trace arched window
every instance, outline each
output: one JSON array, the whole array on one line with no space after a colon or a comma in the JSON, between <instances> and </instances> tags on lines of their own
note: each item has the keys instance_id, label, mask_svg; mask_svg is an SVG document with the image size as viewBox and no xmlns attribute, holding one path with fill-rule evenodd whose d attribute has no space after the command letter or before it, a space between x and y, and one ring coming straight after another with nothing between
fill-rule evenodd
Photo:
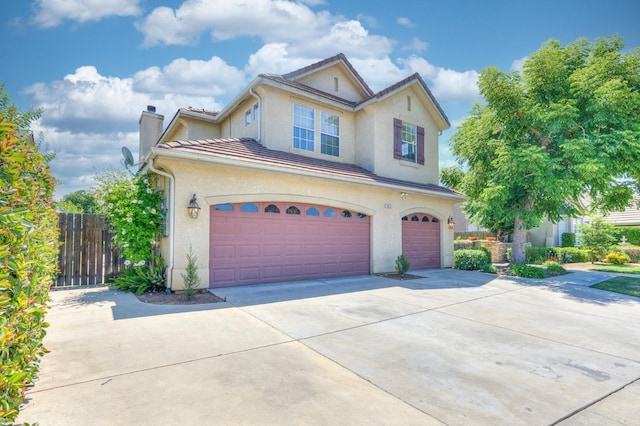
<instances>
[{"instance_id":1,"label":"arched window","mask_svg":"<svg viewBox=\"0 0 640 426\"><path fill-rule=\"evenodd\" d=\"M257 206L253 203L246 203L242 205L241 210L243 212L258 212L259 210Z\"/></svg>"},{"instance_id":2,"label":"arched window","mask_svg":"<svg viewBox=\"0 0 640 426\"><path fill-rule=\"evenodd\" d=\"M402 221L408 221L408 217L407 216L403 216L405 217L402 217Z\"/></svg>"},{"instance_id":3,"label":"arched window","mask_svg":"<svg viewBox=\"0 0 640 426\"><path fill-rule=\"evenodd\" d=\"M233 211L234 209L232 204L226 203L224 204L216 204L214 207L215 210L222 211Z\"/></svg>"},{"instance_id":4,"label":"arched window","mask_svg":"<svg viewBox=\"0 0 640 426\"><path fill-rule=\"evenodd\" d=\"M316 208L312 207L311 207L307 209L306 214L306 215L311 216L319 216L319 212Z\"/></svg>"},{"instance_id":5,"label":"arched window","mask_svg":"<svg viewBox=\"0 0 640 426\"><path fill-rule=\"evenodd\" d=\"M413 215L411 218L411 221L417 221L415 222L419 221L419 219L417 215Z\"/></svg>"},{"instance_id":6,"label":"arched window","mask_svg":"<svg viewBox=\"0 0 640 426\"><path fill-rule=\"evenodd\" d=\"M367 215L362 213L357 213L356 216L358 219L363 219L367 217Z\"/></svg>"},{"instance_id":7,"label":"arched window","mask_svg":"<svg viewBox=\"0 0 640 426\"><path fill-rule=\"evenodd\" d=\"M300 214L300 210L295 206L291 206L286 210L286 214L291 214L298 215Z\"/></svg>"},{"instance_id":8,"label":"arched window","mask_svg":"<svg viewBox=\"0 0 640 426\"><path fill-rule=\"evenodd\" d=\"M267 206L266 206L264 210L265 213L280 213L280 209L275 205L271 204Z\"/></svg>"},{"instance_id":9,"label":"arched window","mask_svg":"<svg viewBox=\"0 0 640 426\"><path fill-rule=\"evenodd\" d=\"M335 211L333 209L329 208L330 209L325 210L324 215L326 217L335 217L337 216Z\"/></svg>"},{"instance_id":10,"label":"arched window","mask_svg":"<svg viewBox=\"0 0 640 426\"><path fill-rule=\"evenodd\" d=\"M439 221L437 218L433 217L431 221L431 222L436 223L440 222Z\"/></svg>"},{"instance_id":11,"label":"arched window","mask_svg":"<svg viewBox=\"0 0 640 426\"><path fill-rule=\"evenodd\" d=\"M343 210L341 214L341 217L347 218L351 218L352 216L351 212L347 211L348 210Z\"/></svg>"},{"instance_id":12,"label":"arched window","mask_svg":"<svg viewBox=\"0 0 640 426\"><path fill-rule=\"evenodd\" d=\"M429 220L428 216L425 216L422 218L422 222L429 222Z\"/></svg>"}]
</instances>

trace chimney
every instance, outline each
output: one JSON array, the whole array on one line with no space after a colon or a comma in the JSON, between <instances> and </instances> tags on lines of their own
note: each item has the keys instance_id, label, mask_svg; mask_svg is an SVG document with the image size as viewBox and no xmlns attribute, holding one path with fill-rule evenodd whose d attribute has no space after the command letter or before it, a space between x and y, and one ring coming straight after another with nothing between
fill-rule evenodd
<instances>
[{"instance_id":1,"label":"chimney","mask_svg":"<svg viewBox=\"0 0 640 426\"><path fill-rule=\"evenodd\" d=\"M150 151L152 147L156 145L163 132L163 126L164 116L156 113L156 107L148 104L147 110L142 112L139 122L140 131L139 134L139 162L141 163Z\"/></svg>"}]
</instances>

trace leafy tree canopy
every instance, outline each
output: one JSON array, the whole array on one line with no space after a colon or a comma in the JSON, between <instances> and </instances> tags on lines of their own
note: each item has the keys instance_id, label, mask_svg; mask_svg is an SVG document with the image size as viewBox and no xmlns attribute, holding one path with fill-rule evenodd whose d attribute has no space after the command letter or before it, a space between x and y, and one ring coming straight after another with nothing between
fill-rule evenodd
<instances>
[{"instance_id":1,"label":"leafy tree canopy","mask_svg":"<svg viewBox=\"0 0 640 426\"><path fill-rule=\"evenodd\" d=\"M97 202L94 193L86 190L79 190L65 195L59 203L57 203L57 208L62 211L70 213L83 213L92 214L97 212Z\"/></svg>"},{"instance_id":2,"label":"leafy tree canopy","mask_svg":"<svg viewBox=\"0 0 640 426\"><path fill-rule=\"evenodd\" d=\"M555 40L549 40L525 61L522 72L504 72L494 67L483 70L479 80L480 91L486 102L474 105L467 120L459 127L453 138L453 152L465 172L453 186L470 197L464 208L474 222L488 228L503 227L512 228L514 237L511 262L524 264L524 247L527 229L538 226L545 215L552 221L559 221L562 215L577 216L580 212L578 198L588 193L593 200L593 207L602 212L622 209L630 203L634 191L628 180L640 178L640 50L625 51L621 37L614 36L599 39L592 43L583 38L565 46ZM456 175L448 170L448 177Z\"/></svg>"}]
</instances>

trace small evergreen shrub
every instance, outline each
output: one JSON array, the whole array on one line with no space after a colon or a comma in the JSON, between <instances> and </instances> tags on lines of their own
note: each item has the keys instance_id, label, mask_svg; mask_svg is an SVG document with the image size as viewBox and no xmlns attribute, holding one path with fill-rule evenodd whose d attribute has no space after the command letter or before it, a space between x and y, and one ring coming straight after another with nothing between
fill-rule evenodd
<instances>
[{"instance_id":1,"label":"small evergreen shrub","mask_svg":"<svg viewBox=\"0 0 640 426\"><path fill-rule=\"evenodd\" d=\"M483 270L492 264L487 262L486 253L480 250L464 249L466 250L460 250L454 251L454 268L462 270Z\"/></svg>"},{"instance_id":2,"label":"small evergreen shrub","mask_svg":"<svg viewBox=\"0 0 640 426\"><path fill-rule=\"evenodd\" d=\"M561 246L564 247L574 247L576 244L576 234L574 233L562 233L561 238Z\"/></svg>"},{"instance_id":3,"label":"small evergreen shrub","mask_svg":"<svg viewBox=\"0 0 640 426\"><path fill-rule=\"evenodd\" d=\"M545 278L545 270L539 267L519 264L512 264L510 267L511 273L515 276L526 278L530 278L539 279Z\"/></svg>"},{"instance_id":4,"label":"small evergreen shrub","mask_svg":"<svg viewBox=\"0 0 640 426\"><path fill-rule=\"evenodd\" d=\"M190 245L189 251L186 255L187 263L185 273L181 273L181 277L182 277L184 281L185 295L188 300L194 298L196 294L196 290L200 284L200 278L198 274L197 259L196 255L193 252L192 246Z\"/></svg>"},{"instance_id":5,"label":"small evergreen shrub","mask_svg":"<svg viewBox=\"0 0 640 426\"><path fill-rule=\"evenodd\" d=\"M525 252L525 262L528 264L540 264L544 263L550 257L550 253L549 248L545 247L526 247Z\"/></svg>"},{"instance_id":6,"label":"small evergreen shrub","mask_svg":"<svg viewBox=\"0 0 640 426\"><path fill-rule=\"evenodd\" d=\"M485 256L485 262L490 265L491 265L492 261L491 252L487 247L481 246L474 246L466 248L470 250L475 250L483 252Z\"/></svg>"},{"instance_id":7,"label":"small evergreen shrub","mask_svg":"<svg viewBox=\"0 0 640 426\"><path fill-rule=\"evenodd\" d=\"M622 265L626 263L629 263L630 259L628 255L626 253L616 252L612 252L608 254L607 254L605 258L606 263Z\"/></svg>"}]
</instances>

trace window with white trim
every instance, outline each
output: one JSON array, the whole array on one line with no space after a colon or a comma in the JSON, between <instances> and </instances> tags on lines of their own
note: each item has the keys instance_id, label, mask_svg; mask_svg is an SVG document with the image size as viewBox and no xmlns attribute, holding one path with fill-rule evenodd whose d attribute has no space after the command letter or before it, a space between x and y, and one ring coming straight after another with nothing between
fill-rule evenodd
<instances>
[{"instance_id":1,"label":"window with white trim","mask_svg":"<svg viewBox=\"0 0 640 426\"><path fill-rule=\"evenodd\" d=\"M310 108L294 103L293 108L293 147L299 149L311 151L314 151L314 143L315 113L314 109Z\"/></svg>"},{"instance_id":2,"label":"window with white trim","mask_svg":"<svg viewBox=\"0 0 640 426\"><path fill-rule=\"evenodd\" d=\"M259 103L255 103L253 107L253 121L258 121L259 117Z\"/></svg>"},{"instance_id":3,"label":"window with white trim","mask_svg":"<svg viewBox=\"0 0 640 426\"><path fill-rule=\"evenodd\" d=\"M406 161L416 162L417 133L417 126L406 123L402 123L402 159Z\"/></svg>"},{"instance_id":4,"label":"window with white trim","mask_svg":"<svg viewBox=\"0 0 640 426\"><path fill-rule=\"evenodd\" d=\"M247 110L245 113L245 126L249 125L251 122L251 110Z\"/></svg>"},{"instance_id":5,"label":"window with white trim","mask_svg":"<svg viewBox=\"0 0 640 426\"><path fill-rule=\"evenodd\" d=\"M321 112L321 153L334 156L339 156L340 139L339 132L340 131L339 116L323 112Z\"/></svg>"}]
</instances>

